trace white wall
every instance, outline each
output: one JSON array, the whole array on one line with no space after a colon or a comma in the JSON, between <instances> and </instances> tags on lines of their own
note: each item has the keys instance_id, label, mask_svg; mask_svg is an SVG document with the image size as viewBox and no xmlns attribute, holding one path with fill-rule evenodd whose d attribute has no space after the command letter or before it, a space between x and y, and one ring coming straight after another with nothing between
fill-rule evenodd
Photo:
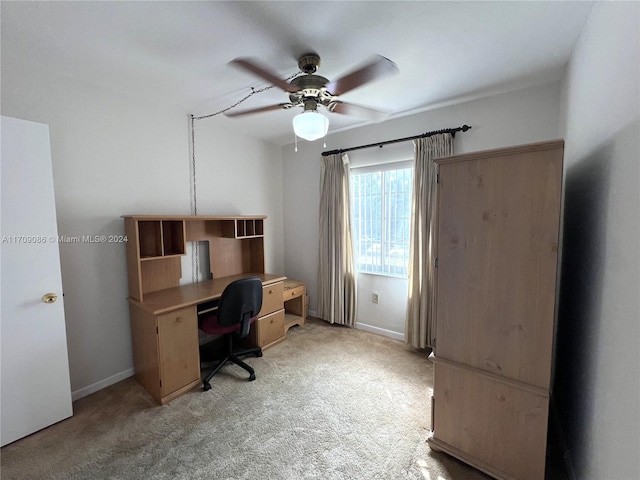
<instances>
[{"instance_id":1,"label":"white wall","mask_svg":"<svg viewBox=\"0 0 640 480\"><path fill-rule=\"evenodd\" d=\"M306 281L311 296L310 310L315 312L317 297L319 176L321 152L409 136L435 130L467 124L473 126L471 130L456 135L454 143L455 154L554 139L558 138L558 106L560 95L560 83L553 83L477 100L365 127L331 135L327 139L327 147L323 148L321 141L299 143L299 151L295 153L292 144L283 148L285 269L288 276ZM358 275L358 327L397 338L403 338L406 306L407 280L364 274ZM413 146L411 141L388 147L349 152L352 162L367 162L367 158L413 158ZM379 304L372 304L371 295L373 290L380 292Z\"/></svg>"},{"instance_id":2,"label":"white wall","mask_svg":"<svg viewBox=\"0 0 640 480\"><path fill-rule=\"evenodd\" d=\"M281 154L281 148L270 143L253 139L218 127L213 121L205 119L196 122L196 155L197 159L196 174L197 178L198 214L221 214L268 215L265 224L265 270L271 273L284 273L283 216L282 209L283 201L282 184L283 180Z\"/></svg>"},{"instance_id":3,"label":"white wall","mask_svg":"<svg viewBox=\"0 0 640 480\"><path fill-rule=\"evenodd\" d=\"M115 235L124 233L122 214L189 214L191 202L190 153L190 132L188 114L173 108L149 104L43 71L29 69L3 51L2 68L2 114L49 124L50 132L59 235ZM125 244L61 244L60 248L72 391L76 399L133 374L125 251ZM269 271L283 272L282 221L282 178L280 148L261 141L242 138L214 126L214 122L203 120L196 126L198 214L267 214L266 264Z\"/></svg>"},{"instance_id":4,"label":"white wall","mask_svg":"<svg viewBox=\"0 0 640 480\"><path fill-rule=\"evenodd\" d=\"M639 47L640 5L636 2L596 2L572 56L562 89L561 130L566 139L565 152L565 205L563 259L558 329L554 396L575 476L580 479L632 479L640 476L640 380L639 369L640 317L640 167L640 102Z\"/></svg>"}]
</instances>

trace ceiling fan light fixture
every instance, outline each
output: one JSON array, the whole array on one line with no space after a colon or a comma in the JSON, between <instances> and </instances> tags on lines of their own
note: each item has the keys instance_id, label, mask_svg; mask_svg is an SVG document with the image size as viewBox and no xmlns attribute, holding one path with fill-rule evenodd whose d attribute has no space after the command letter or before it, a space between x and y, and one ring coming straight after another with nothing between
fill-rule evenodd
<instances>
[{"instance_id":1,"label":"ceiling fan light fixture","mask_svg":"<svg viewBox=\"0 0 640 480\"><path fill-rule=\"evenodd\" d=\"M328 118L323 115L316 110L307 110L294 117L293 122L293 126L295 135L309 141L314 141L327 135L329 123Z\"/></svg>"}]
</instances>

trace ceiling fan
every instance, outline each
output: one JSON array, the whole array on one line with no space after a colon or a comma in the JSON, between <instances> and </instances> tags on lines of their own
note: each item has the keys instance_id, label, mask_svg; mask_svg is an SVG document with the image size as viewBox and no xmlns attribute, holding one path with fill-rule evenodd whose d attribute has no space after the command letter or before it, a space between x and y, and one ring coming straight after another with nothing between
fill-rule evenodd
<instances>
[{"instance_id":1,"label":"ceiling fan","mask_svg":"<svg viewBox=\"0 0 640 480\"><path fill-rule=\"evenodd\" d=\"M311 141L326 135L329 120L318 112L318 106L322 106L331 112L362 117L377 122L386 116L386 112L340 101L336 97L363 85L398 71L397 67L391 60L378 55L360 67L333 81L316 74L320 61L319 54L309 53L299 57L298 66L302 74L287 82L249 58L235 58L231 63L252 73L278 87L289 94L289 102L234 112L225 113L225 115L231 117L302 106L304 111L294 118L294 130L297 135Z\"/></svg>"}]
</instances>

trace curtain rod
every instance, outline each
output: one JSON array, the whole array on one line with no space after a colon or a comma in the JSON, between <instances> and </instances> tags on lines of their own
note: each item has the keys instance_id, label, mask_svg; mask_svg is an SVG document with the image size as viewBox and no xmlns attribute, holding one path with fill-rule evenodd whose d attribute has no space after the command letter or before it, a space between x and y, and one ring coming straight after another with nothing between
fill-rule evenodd
<instances>
[{"instance_id":1,"label":"curtain rod","mask_svg":"<svg viewBox=\"0 0 640 480\"><path fill-rule=\"evenodd\" d=\"M452 128L428 132L413 136L397 139L364 145L322 152L322 156L326 156L343 153L349 151L373 147L377 146L381 147L385 145L417 139L431 136L442 133L451 133L453 137L455 137L455 133L459 131L465 132L473 127L464 124L462 127Z\"/></svg>"}]
</instances>

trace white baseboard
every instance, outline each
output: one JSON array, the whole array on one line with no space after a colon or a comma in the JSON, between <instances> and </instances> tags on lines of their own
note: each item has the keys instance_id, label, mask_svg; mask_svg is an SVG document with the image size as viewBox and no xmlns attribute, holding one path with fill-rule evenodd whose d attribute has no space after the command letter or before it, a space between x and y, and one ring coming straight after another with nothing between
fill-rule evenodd
<instances>
[{"instance_id":1,"label":"white baseboard","mask_svg":"<svg viewBox=\"0 0 640 480\"><path fill-rule=\"evenodd\" d=\"M87 396L134 375L134 370L135 369L131 368L90 385L79 389L72 392L72 401L75 401Z\"/></svg>"},{"instance_id":2,"label":"white baseboard","mask_svg":"<svg viewBox=\"0 0 640 480\"><path fill-rule=\"evenodd\" d=\"M356 322L355 328L359 329L384 336L397 340L404 341L405 337L404 333L397 332L374 326L366 324L360 322ZM307 315L311 317L319 318L316 311L308 310Z\"/></svg>"},{"instance_id":3,"label":"white baseboard","mask_svg":"<svg viewBox=\"0 0 640 480\"><path fill-rule=\"evenodd\" d=\"M384 336L397 340L404 341L405 339L404 333L396 332L382 328L366 324L360 322L356 322L355 328L359 329Z\"/></svg>"}]
</instances>

